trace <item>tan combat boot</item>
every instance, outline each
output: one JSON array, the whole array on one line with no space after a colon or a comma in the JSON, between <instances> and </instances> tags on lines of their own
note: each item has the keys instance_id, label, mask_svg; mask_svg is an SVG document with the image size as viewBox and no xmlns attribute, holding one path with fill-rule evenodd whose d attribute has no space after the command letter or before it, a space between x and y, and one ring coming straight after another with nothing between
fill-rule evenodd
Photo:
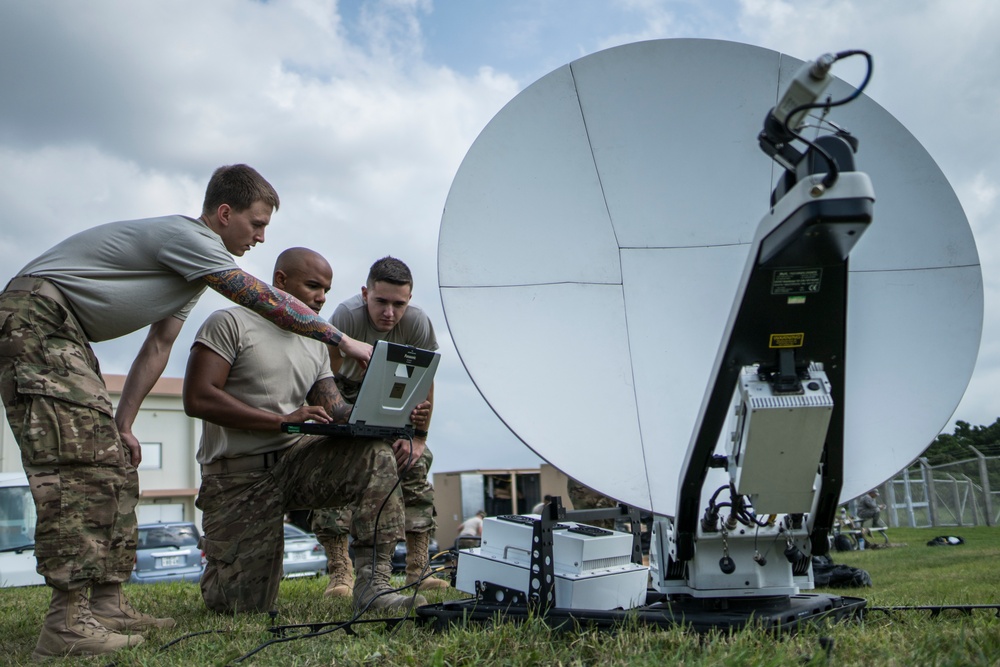
<instances>
[{"instance_id":1,"label":"tan combat boot","mask_svg":"<svg viewBox=\"0 0 1000 667\"><path fill-rule=\"evenodd\" d=\"M391 567L391 557L396 545L391 543L379 545L375 551L370 547L359 547L355 544L355 556L356 578L353 596L354 610L361 611L368 609L407 609L411 606L421 606L427 603L422 595L399 595L390 584Z\"/></svg>"},{"instance_id":2,"label":"tan combat boot","mask_svg":"<svg viewBox=\"0 0 1000 667\"><path fill-rule=\"evenodd\" d=\"M114 632L101 624L92 616L85 588L81 588L65 591L53 588L51 602L32 658L37 661L52 657L65 656L79 656L105 654L124 648L141 644L145 640L139 635L125 635Z\"/></svg>"},{"instance_id":3,"label":"tan combat boot","mask_svg":"<svg viewBox=\"0 0 1000 667\"><path fill-rule=\"evenodd\" d=\"M422 576L429 574L427 567L429 559L429 533L423 532L419 533L411 532L405 533L407 551L406 562L406 585L414 584ZM428 576L417 586L418 590L435 590L449 588L449 584L443 580L433 576Z\"/></svg>"},{"instance_id":4,"label":"tan combat boot","mask_svg":"<svg viewBox=\"0 0 1000 667\"><path fill-rule=\"evenodd\" d=\"M94 583L90 599L90 607L93 617L101 624L110 630L119 631L125 630L138 631L151 628L173 628L176 624L172 618L157 618L134 609L125 597L120 583L112 583L98 584Z\"/></svg>"},{"instance_id":5,"label":"tan combat boot","mask_svg":"<svg viewBox=\"0 0 1000 667\"><path fill-rule=\"evenodd\" d=\"M328 557L329 584L324 592L324 597L352 597L354 585L353 565L350 558L348 535L344 534L331 538L327 537L322 541Z\"/></svg>"}]
</instances>

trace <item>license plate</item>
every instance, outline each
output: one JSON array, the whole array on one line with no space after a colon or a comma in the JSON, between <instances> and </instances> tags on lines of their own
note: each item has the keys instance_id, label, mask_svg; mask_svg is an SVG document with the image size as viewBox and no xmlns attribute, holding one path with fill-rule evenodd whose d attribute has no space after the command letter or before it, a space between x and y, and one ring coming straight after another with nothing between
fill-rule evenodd
<instances>
[{"instance_id":1,"label":"license plate","mask_svg":"<svg viewBox=\"0 0 1000 667\"><path fill-rule=\"evenodd\" d=\"M285 560L292 561L304 561L308 559L308 553L304 551L297 551L295 552L286 552L285 556Z\"/></svg>"},{"instance_id":2,"label":"license plate","mask_svg":"<svg viewBox=\"0 0 1000 667\"><path fill-rule=\"evenodd\" d=\"M178 556L172 556L162 557L158 559L158 567L162 568L184 566L184 556L176 555Z\"/></svg>"}]
</instances>

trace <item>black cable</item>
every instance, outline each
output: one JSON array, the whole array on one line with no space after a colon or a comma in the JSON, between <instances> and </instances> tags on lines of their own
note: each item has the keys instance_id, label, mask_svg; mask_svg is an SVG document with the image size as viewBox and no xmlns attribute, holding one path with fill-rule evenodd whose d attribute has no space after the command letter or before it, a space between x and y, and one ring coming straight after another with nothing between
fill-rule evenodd
<instances>
[{"instance_id":1,"label":"black cable","mask_svg":"<svg viewBox=\"0 0 1000 667\"><path fill-rule=\"evenodd\" d=\"M209 634L228 634L232 632L232 630L206 630L188 633L172 640L161 646L157 650L157 654L165 651L172 646L188 639L199 636ZM107 667L117 667L118 663L116 662L111 662L104 666Z\"/></svg>"},{"instance_id":2,"label":"black cable","mask_svg":"<svg viewBox=\"0 0 1000 667\"><path fill-rule=\"evenodd\" d=\"M757 515L755 510L752 505L748 500L746 496L741 496L742 500L741 505L741 514L746 520L745 525L749 526L752 525L759 527L767 527L768 521ZM765 514L764 516L769 516Z\"/></svg>"},{"instance_id":3,"label":"black cable","mask_svg":"<svg viewBox=\"0 0 1000 667\"><path fill-rule=\"evenodd\" d=\"M815 102L801 105L793 108L787 115L782 125L784 130L789 133L792 137L801 141L821 155L827 162L829 169L822 182L823 186L828 189L835 183L839 176L839 168L830 154L814 142L806 138L789 126L789 122L799 111L822 108L827 109L847 104L860 96L870 81L873 70L873 60L871 55L863 50L848 50L834 54L834 62L851 56L860 55L866 58L867 64L867 70L864 78L851 94L846 97L836 101Z\"/></svg>"},{"instance_id":4,"label":"black cable","mask_svg":"<svg viewBox=\"0 0 1000 667\"><path fill-rule=\"evenodd\" d=\"M389 499L396 490L401 485L403 474L397 474L397 480L390 491L380 505L375 518L372 542L373 560L372 564L373 572L377 561L377 549L379 524L382 512ZM402 589L390 589L379 594L372 598L362 609L357 611L351 621L355 620L368 611L374 601L383 595L390 593L394 593ZM404 471L409 469L413 461L412 437L407 437L409 445L406 464L403 468ZM365 593L371 585L374 577L371 577L359 597L363 597ZM407 611L408 615L412 608L416 595L415 591L410 607Z\"/></svg>"},{"instance_id":5,"label":"black cable","mask_svg":"<svg viewBox=\"0 0 1000 667\"><path fill-rule=\"evenodd\" d=\"M717 489L709 499L709 507L714 506L716 500L721 491L725 489L730 488L731 484L724 484Z\"/></svg>"},{"instance_id":6,"label":"black cable","mask_svg":"<svg viewBox=\"0 0 1000 667\"><path fill-rule=\"evenodd\" d=\"M861 50L849 50L840 52L834 55L834 62L855 55L863 55L867 61L867 70L864 78L851 94L839 100L834 101L814 102L797 106L790 110L783 123L785 131L804 142L810 143L789 126L789 122L799 111L822 108L828 109L844 105L859 97L867 87L873 73L873 61L871 56L868 52Z\"/></svg>"},{"instance_id":7,"label":"black cable","mask_svg":"<svg viewBox=\"0 0 1000 667\"><path fill-rule=\"evenodd\" d=\"M203 631L200 631L189 633L166 643L157 650L158 652L162 652L174 645L188 639L198 636L208 634L228 634L232 632L231 630L207 630Z\"/></svg>"},{"instance_id":8,"label":"black cable","mask_svg":"<svg viewBox=\"0 0 1000 667\"><path fill-rule=\"evenodd\" d=\"M235 663L239 663L249 658L273 644L284 643L301 639L316 637L330 633L358 622L359 613L347 621L327 627L324 627L320 630L292 636L284 637L276 637L261 644L233 661ZM370 619L374 622L398 623L409 620L409 615L405 617L382 619Z\"/></svg>"},{"instance_id":9,"label":"black cable","mask_svg":"<svg viewBox=\"0 0 1000 667\"><path fill-rule=\"evenodd\" d=\"M377 541L380 517L385 506L391 496L401 484L403 473L397 474L397 479L389 494L384 498L377 512L374 526L372 542L373 556L373 573L377 556ZM403 468L404 471L409 469L412 464L413 460L412 437L407 436L409 445L406 464ZM379 594L372 599L357 616L367 611L373 601L383 594ZM369 578L368 582L359 597L363 597L365 593L371 585L373 578ZM415 603L416 592L413 599Z\"/></svg>"},{"instance_id":10,"label":"black cable","mask_svg":"<svg viewBox=\"0 0 1000 667\"><path fill-rule=\"evenodd\" d=\"M835 61L858 55L863 56L867 62L867 68L865 76L861 83L855 88L855 92L843 99L839 101L825 105L830 108L843 105L848 103L860 96L867 87L872 75L873 69L873 60L871 54L864 50L857 49L841 51L835 54Z\"/></svg>"},{"instance_id":11,"label":"black cable","mask_svg":"<svg viewBox=\"0 0 1000 667\"><path fill-rule=\"evenodd\" d=\"M348 620L330 627L326 627L318 631L287 637L274 638L263 643L233 661L238 664L273 644L319 636L347 627L358 621L362 615L368 611L375 600L384 595L402 590L409 586L405 586L399 589L391 589L382 592L373 597L363 608L356 610L353 616ZM380 505L375 517L372 542L372 561L373 575L377 562L377 541L380 519L385 506L402 482L402 474L397 474L397 480ZM405 616L398 619L378 619L382 621L398 623L410 617L416 598L416 588ZM406 464L403 469L408 470L413 461L412 438L408 436L409 447ZM371 577L359 597L363 596L373 581Z\"/></svg>"}]
</instances>

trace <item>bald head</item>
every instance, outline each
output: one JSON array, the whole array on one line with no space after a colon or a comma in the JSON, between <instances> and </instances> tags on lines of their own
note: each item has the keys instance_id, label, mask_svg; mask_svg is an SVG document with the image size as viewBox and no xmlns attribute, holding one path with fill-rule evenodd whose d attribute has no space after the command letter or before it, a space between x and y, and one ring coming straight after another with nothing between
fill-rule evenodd
<instances>
[{"instance_id":1,"label":"bald head","mask_svg":"<svg viewBox=\"0 0 1000 667\"><path fill-rule=\"evenodd\" d=\"M297 247L285 250L278 257L275 264L273 278L273 285L299 299L317 313L321 310L332 283L332 269L326 259L318 253L307 248Z\"/></svg>"},{"instance_id":2,"label":"bald head","mask_svg":"<svg viewBox=\"0 0 1000 667\"><path fill-rule=\"evenodd\" d=\"M318 253L310 249L302 247L296 247L287 249L280 253L275 263L274 272L282 271L286 273L300 269L307 264L316 263L330 269L328 262Z\"/></svg>"}]
</instances>

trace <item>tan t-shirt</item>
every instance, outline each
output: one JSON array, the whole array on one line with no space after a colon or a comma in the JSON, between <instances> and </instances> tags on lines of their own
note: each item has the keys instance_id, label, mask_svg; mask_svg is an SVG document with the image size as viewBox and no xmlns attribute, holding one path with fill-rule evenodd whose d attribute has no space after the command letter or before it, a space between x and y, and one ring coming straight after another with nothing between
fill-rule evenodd
<instances>
[{"instance_id":1,"label":"tan t-shirt","mask_svg":"<svg viewBox=\"0 0 1000 667\"><path fill-rule=\"evenodd\" d=\"M431 350L438 350L438 345L433 327L429 318L423 310L413 305L408 306L400 322L388 332L381 332L372 325L361 294L357 294L338 305L330 321L333 326L351 338L373 345L380 340ZM364 376L364 372L353 358L345 358L341 367L340 374L353 381L360 382ZM354 401L355 396L344 396L350 401Z\"/></svg>"},{"instance_id":2,"label":"tan t-shirt","mask_svg":"<svg viewBox=\"0 0 1000 667\"><path fill-rule=\"evenodd\" d=\"M285 415L305 405L308 392L318 380L332 377L327 346L323 343L283 330L247 308L238 307L213 312L196 334L195 344L203 344L230 363L231 368L224 390L247 405ZM234 429L203 421L203 432L196 458L199 463L207 464L219 459L265 453L286 448L295 443L301 435Z\"/></svg>"}]
</instances>

